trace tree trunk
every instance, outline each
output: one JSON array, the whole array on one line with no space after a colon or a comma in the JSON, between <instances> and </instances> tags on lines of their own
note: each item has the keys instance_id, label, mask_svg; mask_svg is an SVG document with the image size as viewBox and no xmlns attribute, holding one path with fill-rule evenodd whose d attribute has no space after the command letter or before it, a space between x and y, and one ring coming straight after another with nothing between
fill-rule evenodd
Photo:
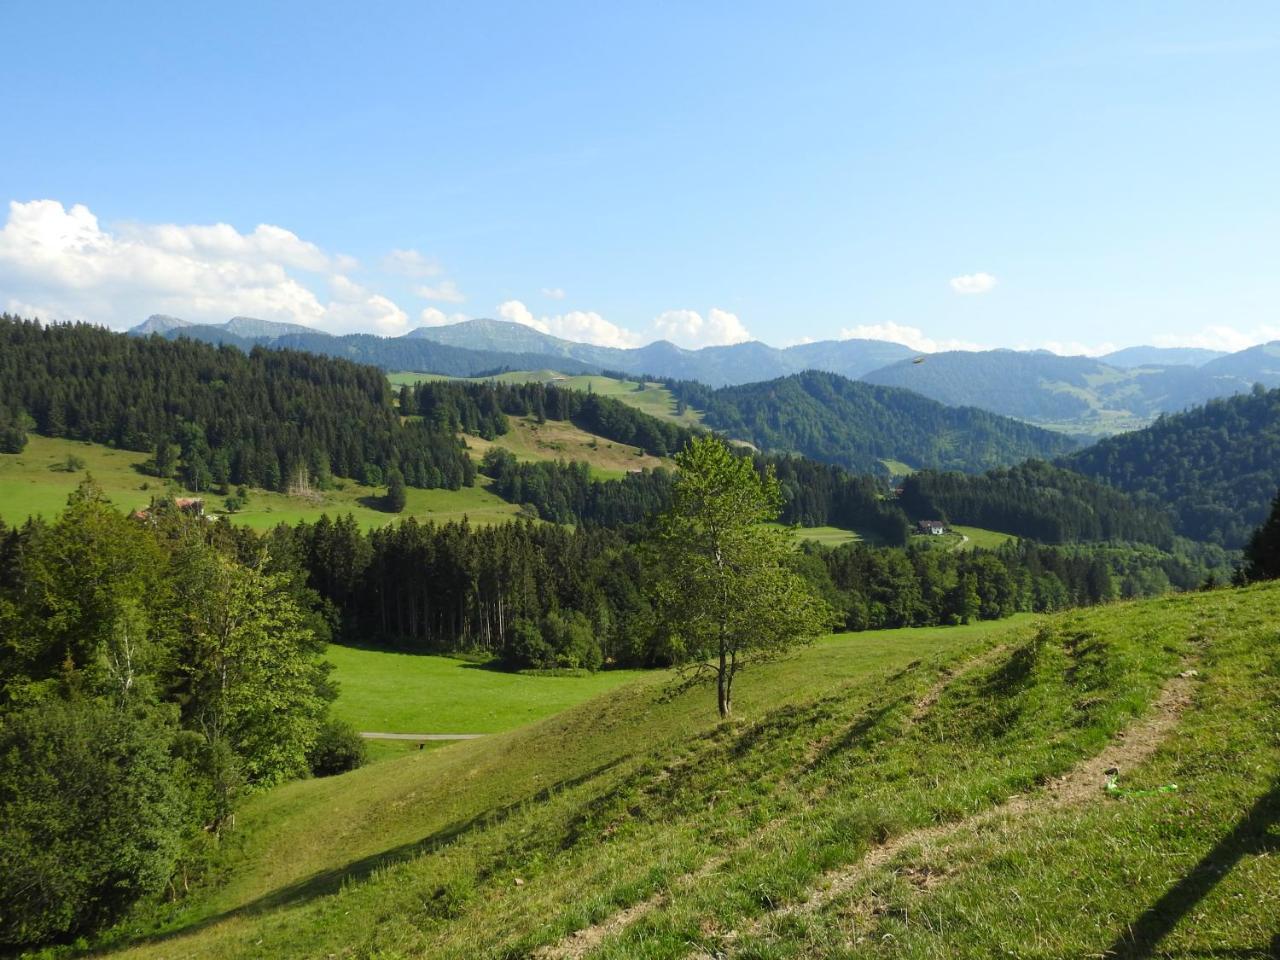
<instances>
[{"instance_id":1,"label":"tree trunk","mask_svg":"<svg viewBox=\"0 0 1280 960\"><path fill-rule=\"evenodd\" d=\"M717 675L718 708L721 719L728 719L731 714L731 679L726 660L726 650L723 643L720 648Z\"/></svg>"}]
</instances>

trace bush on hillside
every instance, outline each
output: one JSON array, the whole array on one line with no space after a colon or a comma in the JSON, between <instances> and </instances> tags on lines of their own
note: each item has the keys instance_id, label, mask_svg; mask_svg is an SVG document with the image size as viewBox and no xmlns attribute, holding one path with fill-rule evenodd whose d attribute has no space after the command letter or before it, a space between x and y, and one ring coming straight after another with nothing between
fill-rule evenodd
<instances>
[{"instance_id":1,"label":"bush on hillside","mask_svg":"<svg viewBox=\"0 0 1280 960\"><path fill-rule=\"evenodd\" d=\"M320 728L319 734L308 755L309 766L314 776L323 777L344 773L358 768L367 762L368 754L366 742L349 722L330 716Z\"/></svg>"},{"instance_id":2,"label":"bush on hillside","mask_svg":"<svg viewBox=\"0 0 1280 960\"><path fill-rule=\"evenodd\" d=\"M52 699L7 715L0 730L0 824L0 943L17 947L63 939L115 920L140 896L160 890L170 875L180 847L183 805L173 779L169 748L173 730L170 718L160 709L136 710L104 699Z\"/></svg>"}]
</instances>

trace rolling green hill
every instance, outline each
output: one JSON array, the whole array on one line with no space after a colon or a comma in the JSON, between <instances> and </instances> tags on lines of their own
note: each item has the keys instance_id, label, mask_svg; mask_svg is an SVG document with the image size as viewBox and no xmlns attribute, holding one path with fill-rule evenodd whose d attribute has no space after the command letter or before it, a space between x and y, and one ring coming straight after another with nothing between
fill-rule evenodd
<instances>
[{"instance_id":1,"label":"rolling green hill","mask_svg":"<svg viewBox=\"0 0 1280 960\"><path fill-rule=\"evenodd\" d=\"M1181 414L1164 417L1143 430L1104 440L1061 461L1064 466L1130 493L1146 497L1171 511L1177 531L1187 537L1238 549L1266 515L1269 504L1280 486L1280 389L1264 390L1260 387L1250 393L1219 400Z\"/></svg>"},{"instance_id":2,"label":"rolling green hill","mask_svg":"<svg viewBox=\"0 0 1280 960\"><path fill-rule=\"evenodd\" d=\"M1266 839L1280 818L1280 653L1273 624L1280 618L1280 584L1170 598L995 625L846 636L819 643L796 658L742 675L739 720L720 725L705 689L671 695L656 674L519 730L375 765L338 778L294 783L258 796L245 809L219 881L117 931L115 957L323 956L470 958L836 957L858 952L876 956L1265 956L1275 943L1280 866Z\"/></svg>"},{"instance_id":3,"label":"rolling green hill","mask_svg":"<svg viewBox=\"0 0 1280 960\"><path fill-rule=\"evenodd\" d=\"M973 407L949 407L909 390L871 385L828 373L809 371L780 379L712 390L699 383L673 382L670 388L687 404L702 411L704 425L735 438L747 440L766 452L792 452L862 472L879 472L903 465L913 468L953 469L971 472L1065 452L1076 444L1066 437ZM900 465L886 468L886 461Z\"/></svg>"}]
</instances>

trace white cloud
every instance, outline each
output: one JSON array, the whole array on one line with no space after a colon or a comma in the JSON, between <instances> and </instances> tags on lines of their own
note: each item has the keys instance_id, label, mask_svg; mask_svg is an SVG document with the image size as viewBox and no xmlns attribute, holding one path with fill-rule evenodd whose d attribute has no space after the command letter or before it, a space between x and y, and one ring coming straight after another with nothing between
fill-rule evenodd
<instances>
[{"instance_id":1,"label":"white cloud","mask_svg":"<svg viewBox=\"0 0 1280 960\"><path fill-rule=\"evenodd\" d=\"M7 220L0 232L0 283L13 307L38 307L40 317L51 320L85 320L119 328L133 325L152 313L168 313L196 322L221 322L234 314L301 323L334 331L363 330L398 332L407 325L408 317L392 300L351 280L344 271L356 263L349 257L330 254L282 227L264 224L245 234L228 225L125 224L109 229L83 204L66 208L55 199L10 203Z\"/></svg>"},{"instance_id":2,"label":"white cloud","mask_svg":"<svg viewBox=\"0 0 1280 960\"><path fill-rule=\"evenodd\" d=\"M983 350L988 348L972 342L955 339L934 339L925 335L919 328L888 322L879 324L861 325L840 330L840 339L866 339L888 341L902 344L922 353L932 353L956 350Z\"/></svg>"},{"instance_id":3,"label":"white cloud","mask_svg":"<svg viewBox=\"0 0 1280 960\"><path fill-rule=\"evenodd\" d=\"M367 330L389 336L397 335L406 331L409 323L407 314L387 297L373 292L341 275L331 277L331 289L334 299L328 304L324 320L325 326L340 330L352 329Z\"/></svg>"},{"instance_id":4,"label":"white cloud","mask_svg":"<svg viewBox=\"0 0 1280 960\"><path fill-rule=\"evenodd\" d=\"M545 333L551 332L546 323L535 318L532 313L522 301L512 299L504 302L497 307L498 314L502 319L531 327Z\"/></svg>"},{"instance_id":5,"label":"white cloud","mask_svg":"<svg viewBox=\"0 0 1280 960\"><path fill-rule=\"evenodd\" d=\"M470 319L467 315L460 313L447 314L435 307L429 307L422 310L418 320L420 324L426 326L443 326L463 322Z\"/></svg>"},{"instance_id":6,"label":"white cloud","mask_svg":"<svg viewBox=\"0 0 1280 960\"><path fill-rule=\"evenodd\" d=\"M971 295L987 293L997 285L997 277L985 272L978 272L973 274L963 275L951 278L949 284L952 290L960 294Z\"/></svg>"},{"instance_id":7,"label":"white cloud","mask_svg":"<svg viewBox=\"0 0 1280 960\"><path fill-rule=\"evenodd\" d=\"M528 326L541 332L574 341L621 348L638 346L642 339L633 332L609 322L596 312L573 311L562 315L535 317L523 302L514 299L503 302L497 309L498 315L506 320Z\"/></svg>"},{"instance_id":8,"label":"white cloud","mask_svg":"<svg viewBox=\"0 0 1280 960\"><path fill-rule=\"evenodd\" d=\"M1235 352L1260 344L1280 339L1280 326L1269 324L1258 324L1246 330L1226 325L1210 325L1195 333L1159 335L1153 338L1153 344L1162 347L1193 347L1231 352Z\"/></svg>"},{"instance_id":9,"label":"white cloud","mask_svg":"<svg viewBox=\"0 0 1280 960\"><path fill-rule=\"evenodd\" d=\"M688 309L668 310L653 319L653 327L659 336L683 347L696 349L707 346L732 344L752 340L751 335L736 315L723 309L712 307L705 318L696 311Z\"/></svg>"},{"instance_id":10,"label":"white cloud","mask_svg":"<svg viewBox=\"0 0 1280 960\"><path fill-rule=\"evenodd\" d=\"M428 257L414 249L394 249L383 258L383 268L389 272L415 278L438 277L443 271L441 265L433 258Z\"/></svg>"},{"instance_id":11,"label":"white cloud","mask_svg":"<svg viewBox=\"0 0 1280 960\"><path fill-rule=\"evenodd\" d=\"M415 288L415 293L424 299L452 303L462 303L467 299L458 288L454 281L445 279L434 285L421 285Z\"/></svg>"},{"instance_id":12,"label":"white cloud","mask_svg":"<svg viewBox=\"0 0 1280 960\"><path fill-rule=\"evenodd\" d=\"M566 295L565 291L561 288L557 287L553 287L549 288L542 288L541 293L547 298L555 300L563 300Z\"/></svg>"},{"instance_id":13,"label":"white cloud","mask_svg":"<svg viewBox=\"0 0 1280 960\"><path fill-rule=\"evenodd\" d=\"M116 236L120 241L202 259L231 260L246 262L273 262L311 272L321 272L336 266L333 259L314 244L303 240L290 231L274 225L260 224L252 233L242 234L226 223L181 226L171 224L151 225L126 223L118 226Z\"/></svg>"}]
</instances>

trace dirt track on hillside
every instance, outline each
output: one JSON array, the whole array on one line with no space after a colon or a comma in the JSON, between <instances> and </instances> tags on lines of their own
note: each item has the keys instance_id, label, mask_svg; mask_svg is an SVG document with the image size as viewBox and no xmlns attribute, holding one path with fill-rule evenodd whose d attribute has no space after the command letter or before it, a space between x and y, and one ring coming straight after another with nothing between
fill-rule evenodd
<instances>
[{"instance_id":1,"label":"dirt track on hillside","mask_svg":"<svg viewBox=\"0 0 1280 960\"><path fill-rule=\"evenodd\" d=\"M812 913L851 891L873 871L889 863L906 848L940 842L964 830L999 818L1020 816L1036 810L1058 808L1103 796L1108 770L1127 771L1149 759L1172 732L1192 698L1194 671L1185 671L1164 684L1147 715L1118 733L1102 751L1077 763L1071 770L1036 791L1012 796L1003 803L959 821L914 829L873 847L860 860L824 874L806 899L786 905L727 935L725 947L738 938L755 935L772 919ZM601 943L667 902L667 894L658 893L533 953L536 960L582 960ZM1004 648L998 646L946 673L913 705L912 722L920 722L950 682L998 655ZM725 852L675 881L674 887L687 888L725 864L731 853ZM689 960L712 960L711 954L695 953Z\"/></svg>"}]
</instances>

